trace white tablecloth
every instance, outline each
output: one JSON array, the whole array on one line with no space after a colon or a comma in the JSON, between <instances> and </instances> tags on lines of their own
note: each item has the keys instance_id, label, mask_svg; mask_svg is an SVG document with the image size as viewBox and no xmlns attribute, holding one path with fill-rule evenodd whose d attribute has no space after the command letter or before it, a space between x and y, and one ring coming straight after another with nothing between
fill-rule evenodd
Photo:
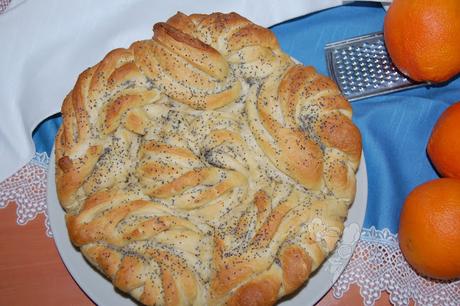
<instances>
[{"instance_id":1,"label":"white tablecloth","mask_svg":"<svg viewBox=\"0 0 460 306\"><path fill-rule=\"evenodd\" d=\"M29 0L16 5L13 1L14 8L9 9L0 15L0 39L2 43L0 51L0 143L0 181L10 176L33 157L35 150L31 135L35 127L44 119L60 111L60 106L64 97L72 88L80 72L100 61L107 52L118 47L127 47L134 41L151 37L153 23L165 20L179 11L186 13L208 13L217 11L226 12L235 11L261 25L268 26L315 11L342 4L342 0L323 0L319 1L303 0L239 0L229 1L207 0L170 0L166 1L136 0L69 1L55 0Z\"/></svg>"}]
</instances>

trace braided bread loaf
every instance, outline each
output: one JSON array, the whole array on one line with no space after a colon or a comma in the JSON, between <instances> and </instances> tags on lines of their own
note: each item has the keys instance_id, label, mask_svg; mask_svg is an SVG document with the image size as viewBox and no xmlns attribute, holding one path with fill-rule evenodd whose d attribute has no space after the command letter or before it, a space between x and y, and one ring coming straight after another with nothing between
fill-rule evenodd
<instances>
[{"instance_id":1,"label":"braided bread loaf","mask_svg":"<svg viewBox=\"0 0 460 306\"><path fill-rule=\"evenodd\" d=\"M154 25L154 39L136 42L127 49L114 49L99 63L83 72L62 105L63 122L56 139L56 181L59 200L64 209L70 238L88 260L120 289L145 305L269 305L300 288L334 248L343 231L343 223L355 194L355 174L360 160L361 148L360 133L351 120L351 108L331 80L316 73L313 68L295 64L280 48L273 33L236 14L186 15L179 13L166 22Z\"/></svg>"}]
</instances>

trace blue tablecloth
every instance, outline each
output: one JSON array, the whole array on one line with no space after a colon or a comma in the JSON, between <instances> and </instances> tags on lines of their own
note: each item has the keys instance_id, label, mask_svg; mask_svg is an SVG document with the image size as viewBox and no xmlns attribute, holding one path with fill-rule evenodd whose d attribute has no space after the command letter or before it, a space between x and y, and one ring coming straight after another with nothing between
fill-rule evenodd
<instances>
[{"instance_id":1,"label":"blue tablecloth","mask_svg":"<svg viewBox=\"0 0 460 306\"><path fill-rule=\"evenodd\" d=\"M393 233L397 233L400 209L408 193L418 184L437 177L425 153L426 144L433 126L441 112L452 103L460 100L460 78L458 77L448 83L433 87L424 87L353 102L354 120L361 130L368 175L368 203L364 227L374 226L378 229L388 228ZM272 28L285 51L305 64L315 66L322 74L327 74L324 53L324 44L368 33L382 31L385 12L380 5L358 3L339 7L312 14L277 25ZM35 131L33 136L37 151L50 153L55 134L62 120L59 116L53 116L41 124Z\"/></svg>"}]
</instances>

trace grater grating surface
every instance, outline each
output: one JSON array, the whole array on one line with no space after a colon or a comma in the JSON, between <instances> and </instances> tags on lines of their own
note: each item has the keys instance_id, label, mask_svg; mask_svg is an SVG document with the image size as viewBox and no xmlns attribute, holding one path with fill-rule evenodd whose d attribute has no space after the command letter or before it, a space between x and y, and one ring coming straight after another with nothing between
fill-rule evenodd
<instances>
[{"instance_id":1,"label":"grater grating surface","mask_svg":"<svg viewBox=\"0 0 460 306\"><path fill-rule=\"evenodd\" d=\"M333 43L327 44L325 48L325 52L328 70L330 75L338 85L344 96L350 101L356 100L406 89L418 86L426 85L426 83L420 83L409 79L399 72L392 62L387 52L384 41L383 33L379 32Z\"/></svg>"}]
</instances>

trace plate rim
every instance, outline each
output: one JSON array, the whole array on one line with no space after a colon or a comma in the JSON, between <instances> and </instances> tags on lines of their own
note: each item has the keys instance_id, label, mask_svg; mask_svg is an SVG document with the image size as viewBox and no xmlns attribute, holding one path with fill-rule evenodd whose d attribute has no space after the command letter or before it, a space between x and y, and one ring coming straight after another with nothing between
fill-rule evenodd
<instances>
[{"instance_id":1,"label":"plate rim","mask_svg":"<svg viewBox=\"0 0 460 306\"><path fill-rule=\"evenodd\" d=\"M83 255L70 241L64 217L65 213L57 197L55 181L55 163L54 144L49 159L48 169L47 190L47 211L51 230L53 234L53 239L61 259L69 273L74 280L81 289L92 301L98 305L109 305L115 302L119 305L136 305L136 302L130 297L119 292L113 285L110 280L101 273L94 267L87 262ZM278 301L277 305L289 306L293 302L300 301L302 305L313 305L319 301L332 287L343 272L348 264L354 251L362 230L367 209L368 187L368 179L366 163L364 154L362 150L359 168L355 174L357 187L354 200L350 205L343 233L338 243L340 243L350 225L357 224L359 228L359 236L346 246L351 250L348 258L342 262L330 280L323 286L311 292L307 292L308 284L324 272L334 255L339 250L340 246L336 247L332 253L328 257L300 289L293 295ZM82 277L83 270L74 265L80 263L73 263L72 254L67 253L67 249L73 252L73 256L79 256L81 260L85 262L84 270L91 269L94 276L89 276L100 283L102 277L106 285L109 285L114 293L112 296L115 300L109 303L105 298L101 298L100 291L95 291ZM352 210L357 216L353 223L350 222L349 215ZM62 224L64 224L65 233L61 233ZM357 207L356 202L360 203L362 207ZM299 300L307 297L309 301ZM57 219L61 215L61 220Z\"/></svg>"}]
</instances>

